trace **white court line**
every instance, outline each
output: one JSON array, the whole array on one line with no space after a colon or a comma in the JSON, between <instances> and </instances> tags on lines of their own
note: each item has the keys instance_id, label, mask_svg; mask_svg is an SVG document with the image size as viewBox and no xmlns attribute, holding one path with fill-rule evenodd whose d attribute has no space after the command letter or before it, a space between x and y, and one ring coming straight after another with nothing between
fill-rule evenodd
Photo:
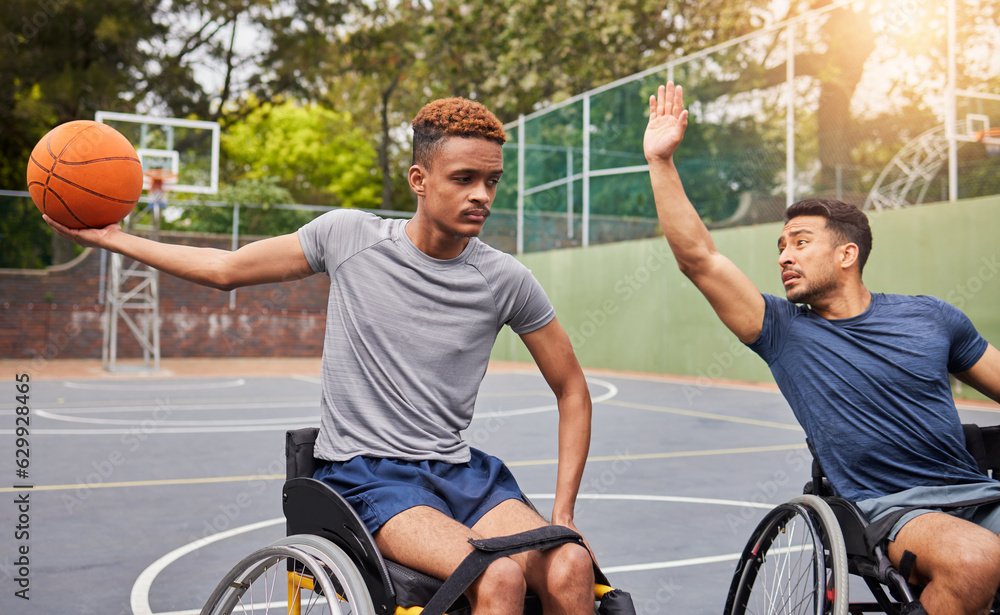
<instances>
[{"instance_id":1,"label":"white court line","mask_svg":"<svg viewBox=\"0 0 1000 615\"><path fill-rule=\"evenodd\" d=\"M130 604L134 615L151 615L152 613L149 603L149 591L153 581L160 572L179 558L200 548L227 538L255 530L280 524L286 520L281 517L239 527L197 540L172 551L157 560L143 571L139 576L133 586L130 597Z\"/></svg>"},{"instance_id":2,"label":"white court line","mask_svg":"<svg viewBox=\"0 0 1000 615\"><path fill-rule=\"evenodd\" d=\"M554 404L529 408L525 408L506 411L478 412L473 416L473 420L489 418L507 417L525 415L557 410L558 406ZM607 392L600 396L591 398L592 403L598 403L612 398L618 395L619 389L613 384L602 380L587 378L588 384L594 384L606 388Z\"/></svg>"},{"instance_id":3,"label":"white court line","mask_svg":"<svg viewBox=\"0 0 1000 615\"><path fill-rule=\"evenodd\" d=\"M181 412L211 410L217 410L276 409L305 408L318 409L318 404L316 400L289 402L280 401L270 402L233 401L222 403L217 402L209 403L188 403L182 400L175 402L166 400L161 403L155 404L109 406L69 405L61 405L56 408L48 407L43 409L54 414L69 415L104 413L122 413L145 412L167 409L171 412Z\"/></svg>"},{"instance_id":4,"label":"white court line","mask_svg":"<svg viewBox=\"0 0 1000 615\"><path fill-rule=\"evenodd\" d=\"M157 560L140 574L133 586L130 599L133 615L154 615L149 604L149 594L152 584L157 576L172 563L191 552L218 541L252 531L284 522L284 517L272 519L231 529L190 543L168 553ZM577 499L674 502L679 503L690 503L771 509L777 505L746 501L653 495L613 494L580 494ZM726 554L720 555L669 561L645 563L602 568L603 572L627 572L679 567L731 561L739 558L740 554ZM533 500L554 499L554 493L526 494L528 498ZM199 612L199 610L162 612L155 615L179 615Z\"/></svg>"},{"instance_id":5,"label":"white court line","mask_svg":"<svg viewBox=\"0 0 1000 615\"><path fill-rule=\"evenodd\" d=\"M152 422L154 430L158 430L160 425L189 426L203 426L207 427L222 426L249 426L272 425L283 425L308 421L317 422L317 417L313 415L302 417L287 417L256 419L191 420L144 419L140 420L112 419L71 416L53 413L43 410L35 410L34 416L65 422L104 425L122 425L140 427L145 423Z\"/></svg>"},{"instance_id":6,"label":"white court line","mask_svg":"<svg viewBox=\"0 0 1000 615\"><path fill-rule=\"evenodd\" d=\"M159 427L154 424L150 425L136 424L129 428L87 429L31 429L32 435L129 435L144 434L148 435L175 434L229 433L246 432L279 431L317 425L315 417L309 417L308 421L298 422L287 422L282 424L266 425L207 426L189 427ZM15 430L9 429L0 430L0 435L14 435Z\"/></svg>"},{"instance_id":7,"label":"white court line","mask_svg":"<svg viewBox=\"0 0 1000 615\"><path fill-rule=\"evenodd\" d=\"M127 381L121 384L114 382L79 382L67 381L63 383L63 387L74 389L116 391L148 391L205 390L240 387L246 385L246 379L239 378L234 380L219 382L206 382L202 381L186 382L182 384L133 384Z\"/></svg>"},{"instance_id":8,"label":"white court line","mask_svg":"<svg viewBox=\"0 0 1000 615\"><path fill-rule=\"evenodd\" d=\"M646 564L626 565L606 568L602 568L602 572L607 573L644 571L725 562L738 560L743 553L731 553L722 555L652 563ZM800 545L795 547L788 547L769 549L768 554L788 553L805 551L808 545Z\"/></svg>"}]
</instances>

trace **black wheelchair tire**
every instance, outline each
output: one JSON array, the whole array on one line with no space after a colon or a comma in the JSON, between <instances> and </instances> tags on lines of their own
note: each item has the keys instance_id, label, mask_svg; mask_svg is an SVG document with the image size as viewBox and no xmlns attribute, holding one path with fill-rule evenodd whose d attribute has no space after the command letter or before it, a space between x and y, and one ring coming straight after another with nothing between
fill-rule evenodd
<instances>
[{"instance_id":1,"label":"black wheelchair tire","mask_svg":"<svg viewBox=\"0 0 1000 615\"><path fill-rule=\"evenodd\" d=\"M768 513L753 532L739 560L727 599L724 615L754 615L761 613L792 615L847 615L849 586L846 550L840 527L832 510L821 498L805 494L778 506Z\"/></svg>"}]
</instances>

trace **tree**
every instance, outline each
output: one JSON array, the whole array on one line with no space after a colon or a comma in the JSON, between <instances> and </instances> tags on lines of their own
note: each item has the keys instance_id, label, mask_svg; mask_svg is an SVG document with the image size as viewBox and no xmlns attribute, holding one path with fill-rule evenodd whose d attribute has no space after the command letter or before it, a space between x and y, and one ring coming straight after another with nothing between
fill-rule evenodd
<instances>
[{"instance_id":1,"label":"tree","mask_svg":"<svg viewBox=\"0 0 1000 615\"><path fill-rule=\"evenodd\" d=\"M34 145L53 126L76 119L93 119L96 110L148 113L198 119L218 119L225 125L249 111L238 104L247 91L263 102L288 92L317 97L325 84L324 66L337 55L342 18L352 3L320 0L291 0L277 4L267 0L218 3L199 0L174 0L166 4L136 0L106 0L99 3L76 0L9 0L0 15L0 81L6 86L0 90L0 188L24 189L25 164ZM74 255L73 244L52 233L29 204L18 199L4 210L5 228L13 230L4 243L25 248L5 251L4 264L11 267L64 262ZM51 237L50 245L38 246L40 236ZM253 42L240 41L238 33L250 34ZM26 226L5 223L14 219L25 221Z\"/></svg>"},{"instance_id":2,"label":"tree","mask_svg":"<svg viewBox=\"0 0 1000 615\"><path fill-rule=\"evenodd\" d=\"M93 119L96 110L130 110L126 93L136 88L136 69L146 61L140 43L160 29L152 20L152 6L147 3L125 0L107 0L98 4L60 0L9 0L0 14L0 44L5 50L0 56L0 107L0 186L10 189L25 189L25 171L30 152L41 137L58 124L77 119ZM36 212L32 215L27 203L16 202L9 215L21 218L26 224L10 244L23 246L24 251L4 256L7 266L33 266L39 257L46 262L58 263L68 261L75 253L72 243L51 232ZM40 236L50 237L49 246L38 246Z\"/></svg>"},{"instance_id":3,"label":"tree","mask_svg":"<svg viewBox=\"0 0 1000 615\"><path fill-rule=\"evenodd\" d=\"M313 104L301 105L292 101L256 104L251 100L249 114L241 120L230 125L222 139L229 175L234 179L255 179L274 178L277 184L285 188L295 202L350 207L375 207L379 204L378 183L375 173L375 151L365 133L355 126L349 113L332 111Z\"/></svg>"}]
</instances>

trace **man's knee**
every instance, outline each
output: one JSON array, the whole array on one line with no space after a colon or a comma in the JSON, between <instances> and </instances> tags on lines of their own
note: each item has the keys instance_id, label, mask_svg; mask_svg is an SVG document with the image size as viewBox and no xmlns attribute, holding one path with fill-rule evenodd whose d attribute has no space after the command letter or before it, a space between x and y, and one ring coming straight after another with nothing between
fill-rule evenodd
<instances>
[{"instance_id":1,"label":"man's knee","mask_svg":"<svg viewBox=\"0 0 1000 615\"><path fill-rule=\"evenodd\" d=\"M571 543L559 547L552 552L550 559L548 579L549 590L555 593L560 593L570 591L575 587L580 587L583 591L592 592L594 580L593 573L593 562L589 551L581 545Z\"/></svg>"},{"instance_id":2,"label":"man's knee","mask_svg":"<svg viewBox=\"0 0 1000 615\"><path fill-rule=\"evenodd\" d=\"M493 561L482 574L474 585L475 597L480 600L497 600L504 601L512 597L518 597L523 599L526 589L526 581L521 567L512 559L505 557Z\"/></svg>"},{"instance_id":3,"label":"man's knee","mask_svg":"<svg viewBox=\"0 0 1000 615\"><path fill-rule=\"evenodd\" d=\"M976 574L981 580L984 592L995 593L1000 585L1000 537L992 536L992 539L985 537L969 548L964 549L960 565L967 575L971 572Z\"/></svg>"}]
</instances>

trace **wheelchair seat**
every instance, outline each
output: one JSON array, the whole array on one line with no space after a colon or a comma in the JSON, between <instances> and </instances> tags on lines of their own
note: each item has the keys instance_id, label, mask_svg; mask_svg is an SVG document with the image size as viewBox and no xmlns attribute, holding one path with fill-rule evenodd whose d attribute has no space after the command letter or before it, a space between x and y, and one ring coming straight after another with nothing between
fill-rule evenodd
<instances>
[{"instance_id":1,"label":"wheelchair seat","mask_svg":"<svg viewBox=\"0 0 1000 615\"><path fill-rule=\"evenodd\" d=\"M325 483L311 478L319 464L313 455L314 445L318 432L318 428L305 428L286 432L286 481L282 493L282 505L286 520L286 534L290 536L303 534L321 536L344 550L357 563L377 614L388 614L394 612L397 606L406 609L425 605L442 585L442 581L407 567L383 558L376 548L372 535L349 503ZM471 610L467 600L463 595L448 609L448 613L463 613ZM535 598L526 600L526 613L540 612L539 601Z\"/></svg>"}]
</instances>

